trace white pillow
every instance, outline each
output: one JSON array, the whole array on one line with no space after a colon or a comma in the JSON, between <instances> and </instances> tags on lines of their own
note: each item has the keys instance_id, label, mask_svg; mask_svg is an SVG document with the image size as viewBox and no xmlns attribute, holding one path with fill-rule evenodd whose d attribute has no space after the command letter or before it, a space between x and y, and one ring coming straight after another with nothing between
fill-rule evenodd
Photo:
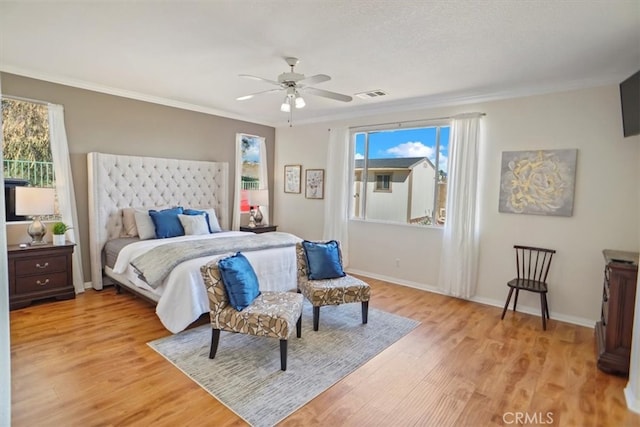
<instances>
[{"instance_id":1,"label":"white pillow","mask_svg":"<svg viewBox=\"0 0 640 427\"><path fill-rule=\"evenodd\" d=\"M122 237L134 237L138 236L138 232L135 220L135 213L136 209L132 208L123 208L122 211L123 226Z\"/></svg>"},{"instance_id":2,"label":"white pillow","mask_svg":"<svg viewBox=\"0 0 640 427\"><path fill-rule=\"evenodd\" d=\"M215 209L211 208L207 209L198 209L204 211L208 213L209 219L209 227L211 231L211 233L221 232L222 230L219 224L219 222L217 218Z\"/></svg>"},{"instance_id":3,"label":"white pillow","mask_svg":"<svg viewBox=\"0 0 640 427\"><path fill-rule=\"evenodd\" d=\"M148 210L135 209L134 215L135 219L136 226L140 240L144 240L151 239L156 237L155 230L155 226L151 218L148 213Z\"/></svg>"},{"instance_id":4,"label":"white pillow","mask_svg":"<svg viewBox=\"0 0 640 427\"><path fill-rule=\"evenodd\" d=\"M178 218L184 229L186 235L198 235L209 234L209 228L206 220L205 215L188 215L178 214Z\"/></svg>"}]
</instances>

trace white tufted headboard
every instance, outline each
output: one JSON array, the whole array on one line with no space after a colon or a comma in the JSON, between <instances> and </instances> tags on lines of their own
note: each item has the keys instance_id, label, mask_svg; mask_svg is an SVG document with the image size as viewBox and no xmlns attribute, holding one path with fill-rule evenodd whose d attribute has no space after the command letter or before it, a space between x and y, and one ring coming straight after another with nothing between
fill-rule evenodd
<instances>
[{"instance_id":1,"label":"white tufted headboard","mask_svg":"<svg viewBox=\"0 0 640 427\"><path fill-rule=\"evenodd\" d=\"M211 207L216 210L220 224L223 229L229 229L228 206L228 163L169 159L95 153L88 153L88 173L89 229L92 285L96 289L102 289L102 249L109 239L120 237L122 230L122 209L128 207L139 208L150 208L181 205L186 207L201 208Z\"/></svg>"}]
</instances>

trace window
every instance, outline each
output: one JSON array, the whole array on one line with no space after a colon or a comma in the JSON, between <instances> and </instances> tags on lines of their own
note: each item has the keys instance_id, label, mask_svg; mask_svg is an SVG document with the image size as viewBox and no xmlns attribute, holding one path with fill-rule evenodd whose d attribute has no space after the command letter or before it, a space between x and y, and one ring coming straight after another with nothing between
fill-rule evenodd
<instances>
[{"instance_id":1,"label":"window","mask_svg":"<svg viewBox=\"0 0 640 427\"><path fill-rule=\"evenodd\" d=\"M390 192L391 190L391 174L375 174L376 182L375 191L383 191Z\"/></svg>"},{"instance_id":2,"label":"window","mask_svg":"<svg viewBox=\"0 0 640 427\"><path fill-rule=\"evenodd\" d=\"M55 188L55 175L50 144L48 110L46 105L25 101L2 98L3 166L4 174L6 182L14 182L29 185L35 187L44 187ZM6 221L21 220L24 218L14 219L8 215ZM44 219L59 219L59 215L55 215ZM58 212L57 205L54 211Z\"/></svg>"},{"instance_id":3,"label":"window","mask_svg":"<svg viewBox=\"0 0 640 427\"><path fill-rule=\"evenodd\" d=\"M264 156L261 152L263 145L261 137L241 134L240 136L240 147L242 159L241 182L240 186L241 196L241 212L245 213L249 212L251 203L250 196L250 191L265 188L265 183L261 183L261 177L265 176L261 162Z\"/></svg>"},{"instance_id":4,"label":"window","mask_svg":"<svg viewBox=\"0 0 640 427\"><path fill-rule=\"evenodd\" d=\"M445 221L448 149L450 129L448 123L432 123L410 128L397 126L383 128L377 127L367 130L360 130L352 132L352 139L354 146L353 181L353 191L351 195L351 212L353 218L386 221L422 225L443 225Z\"/></svg>"}]
</instances>

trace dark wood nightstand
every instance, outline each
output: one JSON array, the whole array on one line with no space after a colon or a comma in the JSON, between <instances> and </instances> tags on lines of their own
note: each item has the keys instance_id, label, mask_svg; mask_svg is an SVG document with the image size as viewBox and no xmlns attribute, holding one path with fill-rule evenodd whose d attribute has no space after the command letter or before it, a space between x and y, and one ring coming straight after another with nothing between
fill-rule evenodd
<instances>
[{"instance_id":1,"label":"dark wood nightstand","mask_svg":"<svg viewBox=\"0 0 640 427\"><path fill-rule=\"evenodd\" d=\"M240 226L240 231L251 232L258 234L263 233L276 231L278 226L276 225L260 225L253 228L251 228L247 226Z\"/></svg>"},{"instance_id":2,"label":"dark wood nightstand","mask_svg":"<svg viewBox=\"0 0 640 427\"><path fill-rule=\"evenodd\" d=\"M49 244L34 246L29 246L22 248L18 245L12 245L8 246L9 297L11 310L28 306L34 301L47 298L66 299L75 298L75 290L73 285L72 268L72 255L75 244L68 242L64 245L56 246Z\"/></svg>"}]
</instances>

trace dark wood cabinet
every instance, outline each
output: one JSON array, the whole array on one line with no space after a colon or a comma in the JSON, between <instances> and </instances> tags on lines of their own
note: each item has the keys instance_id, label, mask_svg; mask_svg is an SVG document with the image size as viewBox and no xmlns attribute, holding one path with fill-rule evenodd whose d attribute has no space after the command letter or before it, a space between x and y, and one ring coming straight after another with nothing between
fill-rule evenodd
<instances>
[{"instance_id":1,"label":"dark wood cabinet","mask_svg":"<svg viewBox=\"0 0 640 427\"><path fill-rule=\"evenodd\" d=\"M597 366L603 371L620 375L628 375L630 358L633 326L638 265L638 253L609 250L603 250L606 266L605 266L601 313L601 320L597 322L595 328L597 352Z\"/></svg>"},{"instance_id":2,"label":"dark wood cabinet","mask_svg":"<svg viewBox=\"0 0 640 427\"><path fill-rule=\"evenodd\" d=\"M240 231L251 232L259 234L262 233L269 232L273 232L277 230L277 225L260 225L253 228L246 226L240 226Z\"/></svg>"},{"instance_id":3,"label":"dark wood cabinet","mask_svg":"<svg viewBox=\"0 0 640 427\"><path fill-rule=\"evenodd\" d=\"M21 247L17 245L8 246L9 297L11 310L28 306L34 301L47 298L66 299L75 298L75 292L72 275L72 255L75 245L69 242L61 246L46 245Z\"/></svg>"}]
</instances>

